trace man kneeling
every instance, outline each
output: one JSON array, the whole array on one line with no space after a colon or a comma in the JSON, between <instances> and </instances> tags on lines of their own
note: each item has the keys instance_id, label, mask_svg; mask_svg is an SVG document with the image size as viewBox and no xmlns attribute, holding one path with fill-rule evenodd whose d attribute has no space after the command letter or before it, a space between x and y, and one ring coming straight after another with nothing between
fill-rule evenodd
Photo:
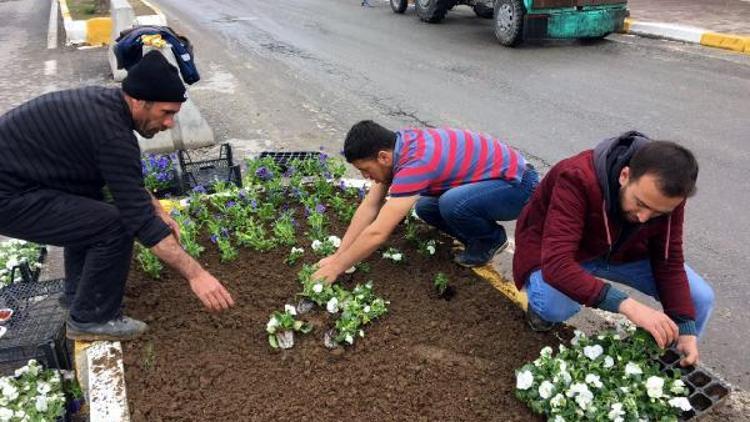
<instances>
[{"instance_id":1,"label":"man kneeling","mask_svg":"<svg viewBox=\"0 0 750 422\"><path fill-rule=\"evenodd\" d=\"M683 223L686 199L695 193L698 170L697 162L690 150L671 142L650 140L638 132L630 132L601 143L593 150L588 150L557 163L544 178L528 205L520 215L516 228L516 249L513 272L517 288L527 290L529 303L527 318L532 329L542 331L570 318L580 310L581 304L623 314L636 325L650 332L661 348L676 342L678 350L684 354L682 365L694 364L698 358L697 338L704 330L713 308L714 296L711 287L684 262L682 246ZM662 312L636 301L617 288L598 277L628 285L660 301L664 308Z\"/></svg>"}]
</instances>

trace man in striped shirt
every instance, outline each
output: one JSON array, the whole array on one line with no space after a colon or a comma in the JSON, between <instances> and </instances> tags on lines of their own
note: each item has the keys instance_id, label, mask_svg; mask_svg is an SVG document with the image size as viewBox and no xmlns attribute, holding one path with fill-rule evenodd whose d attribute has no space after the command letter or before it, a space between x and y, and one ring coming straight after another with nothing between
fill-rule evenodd
<instances>
[{"instance_id":1,"label":"man in striped shirt","mask_svg":"<svg viewBox=\"0 0 750 422\"><path fill-rule=\"evenodd\" d=\"M485 265L507 245L507 236L504 228L496 222L515 220L533 192L538 180L536 172L520 153L490 136L469 131L446 128L436 129L405 129L393 132L372 121L362 121L352 127L345 140L344 153L346 159L374 184L357 210L336 253L320 261L318 271L314 276L332 282L344 271L374 252L387 238L413 207L420 218L463 243L466 249L455 257L455 262L463 266L472 267Z\"/></svg>"},{"instance_id":2,"label":"man in striped shirt","mask_svg":"<svg viewBox=\"0 0 750 422\"><path fill-rule=\"evenodd\" d=\"M180 247L178 225L145 189L141 171L140 152L134 130L147 138L171 127L185 97L185 87L177 72L158 51L144 56L139 63L132 67L120 88L89 87L50 93L36 98L0 116L0 234L44 244L64 246L66 291L70 308L67 324L67 338L82 340L123 340L132 338L146 331L145 323L121 315L120 311L135 238L188 280L191 288L208 309L219 311L233 305L232 298L219 281L206 271ZM106 185L114 198L114 206L103 202L102 188Z\"/></svg>"}]
</instances>

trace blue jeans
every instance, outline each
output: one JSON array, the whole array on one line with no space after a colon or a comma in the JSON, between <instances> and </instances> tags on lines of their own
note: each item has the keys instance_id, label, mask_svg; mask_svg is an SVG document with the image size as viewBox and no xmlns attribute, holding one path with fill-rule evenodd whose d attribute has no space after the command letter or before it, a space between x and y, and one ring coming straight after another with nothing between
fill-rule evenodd
<instances>
[{"instance_id":1,"label":"blue jeans","mask_svg":"<svg viewBox=\"0 0 750 422\"><path fill-rule=\"evenodd\" d=\"M536 188L539 180L537 172L531 167L527 167L521 182L514 183L497 179L467 184L450 189L437 197L425 196L420 198L416 204L415 209L418 216L427 223L454 237L466 245L468 250L475 249L484 250L505 242L507 238L504 228L495 221L510 221L516 219Z\"/></svg>"},{"instance_id":2,"label":"blue jeans","mask_svg":"<svg viewBox=\"0 0 750 422\"><path fill-rule=\"evenodd\" d=\"M564 322L582 309L580 304L548 284L542 277L541 270L532 272L527 281L526 287L530 308L545 320L552 322ZM645 260L622 264L607 264L602 258L582 264L583 269L595 276L630 286L654 298L659 300L652 269L649 261ZM685 266L692 298L696 312L696 329L699 337L703 332L710 317L714 306L714 292L708 283L687 265Z\"/></svg>"}]
</instances>

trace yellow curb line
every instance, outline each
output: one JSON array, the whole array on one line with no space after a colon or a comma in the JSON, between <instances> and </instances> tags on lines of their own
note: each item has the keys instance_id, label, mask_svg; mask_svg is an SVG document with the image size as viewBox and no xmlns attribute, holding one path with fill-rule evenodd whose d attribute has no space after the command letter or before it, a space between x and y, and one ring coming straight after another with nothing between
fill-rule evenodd
<instances>
[{"instance_id":1,"label":"yellow curb line","mask_svg":"<svg viewBox=\"0 0 750 422\"><path fill-rule=\"evenodd\" d=\"M700 28L683 25L667 23L644 21L638 21L631 18L625 18L623 25L622 32L629 34L672 40L702 45L704 46L724 49L745 54L750 54L750 36L734 34L725 34L713 32Z\"/></svg>"},{"instance_id":2,"label":"yellow curb line","mask_svg":"<svg viewBox=\"0 0 750 422\"><path fill-rule=\"evenodd\" d=\"M724 34L709 32L702 35L700 43L701 45L719 48L726 49L741 53L750 54L750 36L745 36L730 34Z\"/></svg>"},{"instance_id":3,"label":"yellow curb line","mask_svg":"<svg viewBox=\"0 0 750 422\"><path fill-rule=\"evenodd\" d=\"M64 25L66 32L73 30L73 27L82 28L84 33L79 41L91 46L97 46L109 44L112 28L112 22L111 17L100 17L83 20L73 20L66 0L59 0L60 10L64 21ZM71 39L67 35L66 39Z\"/></svg>"},{"instance_id":4,"label":"yellow curb line","mask_svg":"<svg viewBox=\"0 0 750 422\"><path fill-rule=\"evenodd\" d=\"M491 265L486 265L488 266L472 268L475 273L494 287L501 293L523 310L526 311L528 304L528 299L526 293L518 290L513 282L506 279L499 274Z\"/></svg>"}]
</instances>

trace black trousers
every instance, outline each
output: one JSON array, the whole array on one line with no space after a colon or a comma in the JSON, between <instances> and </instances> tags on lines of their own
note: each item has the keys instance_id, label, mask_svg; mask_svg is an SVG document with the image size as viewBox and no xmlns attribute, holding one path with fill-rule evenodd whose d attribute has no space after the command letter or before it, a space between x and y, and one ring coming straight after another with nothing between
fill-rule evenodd
<instances>
[{"instance_id":1,"label":"black trousers","mask_svg":"<svg viewBox=\"0 0 750 422\"><path fill-rule=\"evenodd\" d=\"M0 193L0 234L33 242L64 247L66 285L65 289L70 307L70 316L78 322L105 322L117 316L120 310L132 255L134 237L126 231L116 207L97 200L53 190L39 189L17 194Z\"/></svg>"}]
</instances>

